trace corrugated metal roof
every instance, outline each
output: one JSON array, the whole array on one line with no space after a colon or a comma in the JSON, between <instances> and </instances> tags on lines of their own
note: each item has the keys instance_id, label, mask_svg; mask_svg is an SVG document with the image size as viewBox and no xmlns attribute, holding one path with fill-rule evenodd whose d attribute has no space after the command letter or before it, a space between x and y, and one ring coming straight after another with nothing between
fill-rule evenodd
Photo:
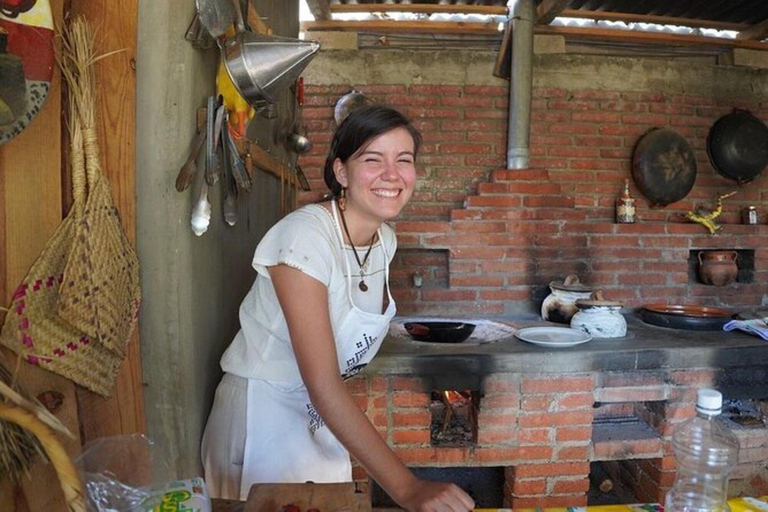
<instances>
[{"instance_id":1,"label":"corrugated metal roof","mask_svg":"<svg viewBox=\"0 0 768 512\"><path fill-rule=\"evenodd\" d=\"M715 21L720 22L753 24L768 19L768 1L764 0L572 0L564 6L568 10L591 11L606 13L622 13ZM350 5L414 6L427 5L449 7L454 7L459 11L466 6L488 6L505 7L508 0L331 0L330 5ZM536 5L542 4L543 0L536 0Z\"/></svg>"}]
</instances>

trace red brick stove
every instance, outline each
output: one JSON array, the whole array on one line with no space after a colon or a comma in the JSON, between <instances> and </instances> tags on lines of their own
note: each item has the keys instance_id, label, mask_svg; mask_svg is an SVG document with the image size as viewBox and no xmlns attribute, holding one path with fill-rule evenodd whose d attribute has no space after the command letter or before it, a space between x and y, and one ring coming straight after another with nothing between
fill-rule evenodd
<instances>
[{"instance_id":1,"label":"red brick stove","mask_svg":"<svg viewBox=\"0 0 768 512\"><path fill-rule=\"evenodd\" d=\"M393 376L371 376L359 378L348 383L359 404L382 435L406 464L412 467L503 467L505 477L503 504L513 507L540 506L585 506L590 485L590 463L596 461L620 461L621 475L613 475L629 488L638 501L661 502L674 479L675 465L669 438L676 425L695 414L693 405L698 388L712 385L718 373L713 370L670 370L665 371L593 372L565 376L557 373L525 374L492 374L483 379L479 395L476 442L463 446L438 447L431 442L430 426L433 417L430 411L432 389L424 387L425 381L417 377ZM737 432L742 442L741 460L733 477L751 479L756 492L768 493L768 482L760 471L761 462L768 460L768 429ZM635 427L600 422L600 418L618 415L635 417ZM354 477L364 488L368 484L366 472L357 466Z\"/></svg>"}]
</instances>

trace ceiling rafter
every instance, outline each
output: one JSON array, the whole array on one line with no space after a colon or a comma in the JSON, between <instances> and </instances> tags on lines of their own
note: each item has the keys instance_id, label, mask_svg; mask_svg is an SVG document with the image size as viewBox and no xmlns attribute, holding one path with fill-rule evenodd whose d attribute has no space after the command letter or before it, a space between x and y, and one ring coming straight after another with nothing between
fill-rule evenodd
<instances>
[{"instance_id":1,"label":"ceiling rafter","mask_svg":"<svg viewBox=\"0 0 768 512\"><path fill-rule=\"evenodd\" d=\"M305 31L351 31L375 33L429 33L452 34L483 34L487 35L500 34L497 23L491 22L486 23L474 22L453 22L419 21L376 20L358 21L347 21L325 20L323 21L305 22L301 23L301 29Z\"/></svg>"},{"instance_id":2,"label":"ceiling rafter","mask_svg":"<svg viewBox=\"0 0 768 512\"><path fill-rule=\"evenodd\" d=\"M569 27L545 25L536 25L533 30L537 34L548 34L561 35L570 40L590 40L639 44L694 45L725 48L746 48L768 50L768 43L751 40L742 40L714 37L696 36L664 32L650 32L635 30L620 30L597 27ZM351 31L369 33L455 34L474 35L496 35L501 36L496 23L414 21L407 22L390 20L346 21L323 20L325 21L303 22L300 27L305 31Z\"/></svg>"},{"instance_id":3,"label":"ceiling rafter","mask_svg":"<svg viewBox=\"0 0 768 512\"><path fill-rule=\"evenodd\" d=\"M306 0L307 5L316 20L330 20L331 18L330 0Z\"/></svg>"},{"instance_id":4,"label":"ceiling rafter","mask_svg":"<svg viewBox=\"0 0 768 512\"><path fill-rule=\"evenodd\" d=\"M623 22L628 23L632 22L665 25L674 25L704 28L710 28L720 30L743 30L750 27L750 24L716 21L710 20L641 14L620 12L587 10L585 9L564 9L559 16L571 18L579 18Z\"/></svg>"},{"instance_id":5,"label":"ceiling rafter","mask_svg":"<svg viewBox=\"0 0 768 512\"><path fill-rule=\"evenodd\" d=\"M571 2L571 0L543 0L536 8L536 23L538 24L547 25L553 21Z\"/></svg>"},{"instance_id":6,"label":"ceiling rafter","mask_svg":"<svg viewBox=\"0 0 768 512\"><path fill-rule=\"evenodd\" d=\"M395 12L402 13L445 14L466 14L497 15L507 15L508 9L506 6L481 5L464 5L460 4L450 5L428 4L333 4L329 7L332 13L371 13L376 12L380 13Z\"/></svg>"},{"instance_id":7,"label":"ceiling rafter","mask_svg":"<svg viewBox=\"0 0 768 512\"><path fill-rule=\"evenodd\" d=\"M737 34L736 38L740 40L761 40L768 37L768 19L767 19L755 24L746 29L741 31Z\"/></svg>"}]
</instances>

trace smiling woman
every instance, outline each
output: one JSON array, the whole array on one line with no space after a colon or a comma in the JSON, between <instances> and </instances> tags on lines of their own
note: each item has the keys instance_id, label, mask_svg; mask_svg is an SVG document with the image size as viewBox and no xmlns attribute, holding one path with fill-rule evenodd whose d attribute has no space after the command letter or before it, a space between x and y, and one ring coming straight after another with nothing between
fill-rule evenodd
<instances>
[{"instance_id":1,"label":"smiling woman","mask_svg":"<svg viewBox=\"0 0 768 512\"><path fill-rule=\"evenodd\" d=\"M324 178L333 195L328 201L303 207L278 222L259 243L252 263L259 275L240 308L241 329L220 361L225 374L218 388L203 440L202 453L206 480L213 497L245 499L253 483L348 482L352 479L350 453L367 471L406 510L470 510L475 503L456 485L419 480L400 462L352 398L344 383L368 364L379 349L397 309L389 289L389 264L396 249L395 231L385 222L396 217L412 196L415 180L415 163L421 141L420 134L401 113L384 106L369 106L356 109L337 128L324 169Z\"/></svg>"}]
</instances>

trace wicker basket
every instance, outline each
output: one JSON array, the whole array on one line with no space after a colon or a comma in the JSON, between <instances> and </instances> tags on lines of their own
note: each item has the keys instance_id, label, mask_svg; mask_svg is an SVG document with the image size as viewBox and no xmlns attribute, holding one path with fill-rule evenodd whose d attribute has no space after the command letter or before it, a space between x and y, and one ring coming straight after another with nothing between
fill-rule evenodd
<instances>
[{"instance_id":1,"label":"wicker basket","mask_svg":"<svg viewBox=\"0 0 768 512\"><path fill-rule=\"evenodd\" d=\"M44 449L49 460L53 466L59 479L59 482L65 497L68 510L75 512L85 512L86 508L82 482L70 458L58 440L53 430L44 423L31 412L21 407L0 401L0 419L17 425L33 434L40 442Z\"/></svg>"}]
</instances>

